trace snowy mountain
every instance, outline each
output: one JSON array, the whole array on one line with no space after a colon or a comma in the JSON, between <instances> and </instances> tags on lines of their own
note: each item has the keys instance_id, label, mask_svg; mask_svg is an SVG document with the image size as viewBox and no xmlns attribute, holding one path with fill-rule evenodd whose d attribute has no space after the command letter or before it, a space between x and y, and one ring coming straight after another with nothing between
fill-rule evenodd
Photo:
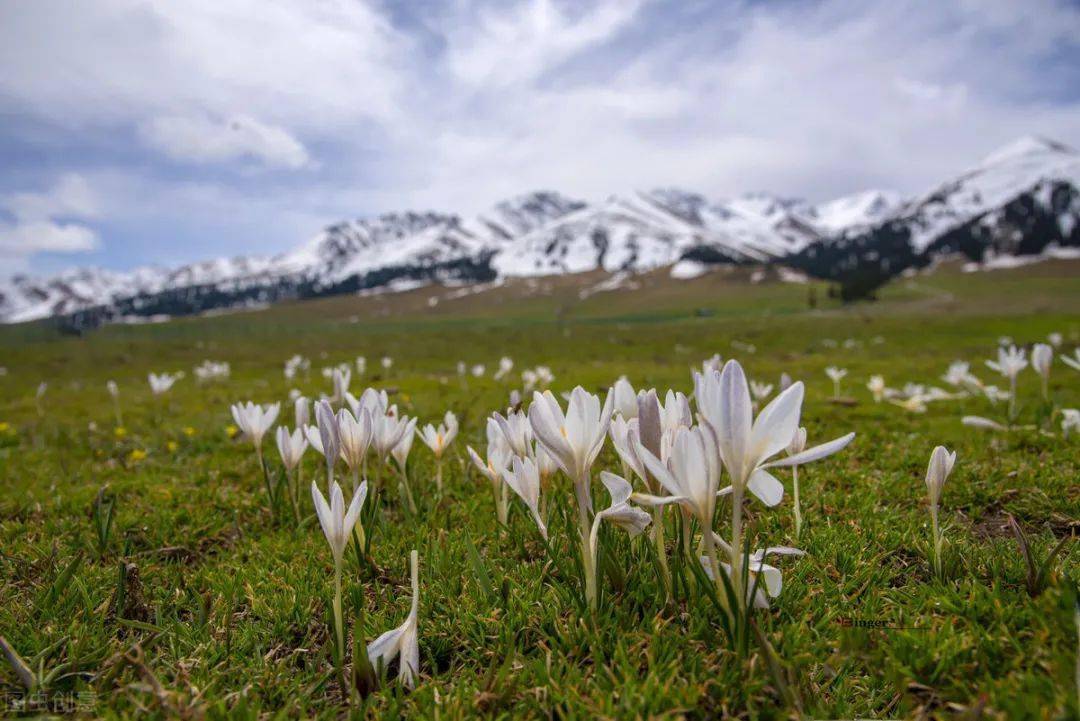
<instances>
[{"instance_id":1,"label":"snowy mountain","mask_svg":"<svg viewBox=\"0 0 1080 721\"><path fill-rule=\"evenodd\" d=\"M643 272L685 260L702 264L779 262L839 283L848 297L862 295L906 268L925 265L938 255L961 253L976 261L990 256L1038 254L1053 246L1080 246L1080 155L1057 142L1025 137L993 153L976 166L924 194L903 202L896 193L872 189L816 205L760 192L722 200L674 188L641 191L591 204L547 190L509 199L474 217L435 212L404 212L335 223L292 251L274 257L218 259L172 269L144 268L124 273L84 267L41 280L19 275L0 282L0 322L18 322L60 315L77 328L126 316L171 315L361 290L409 287L429 282L476 283L503 277L574 273L600 269L614 273Z\"/></svg>"},{"instance_id":2,"label":"snowy mountain","mask_svg":"<svg viewBox=\"0 0 1080 721\"><path fill-rule=\"evenodd\" d=\"M925 266L938 256L960 253L976 262L1003 255L1032 256L1056 247L1080 247L1080 154L1058 142L1027 136L996 151L973 168L890 211L871 224L851 224L788 258L787 262L815 276L839 281L849 297L860 297L907 268Z\"/></svg>"}]
</instances>

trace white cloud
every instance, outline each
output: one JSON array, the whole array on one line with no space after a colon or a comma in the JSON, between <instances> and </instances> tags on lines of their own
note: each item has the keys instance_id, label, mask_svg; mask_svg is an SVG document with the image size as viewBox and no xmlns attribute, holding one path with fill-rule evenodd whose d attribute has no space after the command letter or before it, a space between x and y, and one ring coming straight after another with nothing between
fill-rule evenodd
<instances>
[{"instance_id":1,"label":"white cloud","mask_svg":"<svg viewBox=\"0 0 1080 721\"><path fill-rule=\"evenodd\" d=\"M547 187L589 199L657 184L681 186L719 197L758 189L821 200L869 187L890 187L912 194L953 175L1017 136L1034 133L1080 145L1079 56L1080 10L1063 0L941 0L817 0L783 3L664 0L449 0L421 3L386 0L194 0L182 3L100 0L66 5L63 15L47 2L8 3L0 23L0 113L33 126L35 138L56 132L66 144L105 137L110 158L93 157L94 168L127 178L115 185L146 192L110 192L93 176L110 217L129 218L168 245L171 207L221 238L267 238L265 252L281 250L304 238L294 228L387 210L430 208L474 213L511 194ZM37 221L94 217L76 193L53 194L51 211L33 211ZM304 170L300 173L225 173L219 166L251 165ZM4 206L31 208L45 197L32 194ZM186 246L162 248L161 256L200 252Z\"/></svg>"},{"instance_id":2,"label":"white cloud","mask_svg":"<svg viewBox=\"0 0 1080 721\"><path fill-rule=\"evenodd\" d=\"M308 165L310 161L306 148L283 128L264 124L250 117L240 115L218 122L203 118L177 117L156 117L141 129L144 142L175 159L201 163L226 161L240 159L255 159L266 165L296 169Z\"/></svg>"},{"instance_id":3,"label":"white cloud","mask_svg":"<svg viewBox=\"0 0 1080 721\"><path fill-rule=\"evenodd\" d=\"M0 198L0 209L11 218L7 221L0 217L0 256L8 266L23 268L30 257L43 252L68 253L88 252L98 247L99 235L86 225L68 220L72 218L93 218L99 214L99 201L83 177L75 174L65 174L49 189L43 192L18 192Z\"/></svg>"}]
</instances>

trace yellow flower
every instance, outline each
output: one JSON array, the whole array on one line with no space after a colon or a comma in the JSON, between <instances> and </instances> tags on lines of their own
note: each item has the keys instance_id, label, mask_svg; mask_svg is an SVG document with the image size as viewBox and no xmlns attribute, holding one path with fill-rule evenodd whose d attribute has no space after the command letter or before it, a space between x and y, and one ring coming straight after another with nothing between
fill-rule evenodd
<instances>
[{"instance_id":1,"label":"yellow flower","mask_svg":"<svg viewBox=\"0 0 1080 721\"><path fill-rule=\"evenodd\" d=\"M126 437L127 433L126 428L122 427L123 426L119 426L114 429L114 433L115 437L119 439Z\"/></svg>"},{"instance_id":2,"label":"yellow flower","mask_svg":"<svg viewBox=\"0 0 1080 721\"><path fill-rule=\"evenodd\" d=\"M145 450L141 449L133 449L128 455L128 462L137 462L142 460L146 458L147 454Z\"/></svg>"},{"instance_id":3,"label":"yellow flower","mask_svg":"<svg viewBox=\"0 0 1080 721\"><path fill-rule=\"evenodd\" d=\"M185 436L192 437L195 433L195 428L188 426L183 428L183 432Z\"/></svg>"},{"instance_id":4,"label":"yellow flower","mask_svg":"<svg viewBox=\"0 0 1080 721\"><path fill-rule=\"evenodd\" d=\"M0 422L0 433L6 433L11 431L10 423L6 422Z\"/></svg>"},{"instance_id":5,"label":"yellow flower","mask_svg":"<svg viewBox=\"0 0 1080 721\"><path fill-rule=\"evenodd\" d=\"M169 452L172 453L176 452L179 447L178 442L171 440L167 442L166 447Z\"/></svg>"},{"instance_id":6,"label":"yellow flower","mask_svg":"<svg viewBox=\"0 0 1080 721\"><path fill-rule=\"evenodd\" d=\"M231 424L226 427L226 433L230 439L235 437L239 433L239 429L234 425Z\"/></svg>"}]
</instances>

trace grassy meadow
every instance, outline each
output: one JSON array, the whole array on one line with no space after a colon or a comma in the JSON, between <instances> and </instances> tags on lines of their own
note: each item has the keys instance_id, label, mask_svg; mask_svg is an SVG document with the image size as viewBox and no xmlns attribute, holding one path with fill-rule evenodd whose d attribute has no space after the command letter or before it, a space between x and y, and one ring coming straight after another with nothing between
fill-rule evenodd
<instances>
[{"instance_id":1,"label":"grassy meadow","mask_svg":"<svg viewBox=\"0 0 1080 721\"><path fill-rule=\"evenodd\" d=\"M1066 550L1040 595L1028 595L1024 562L1007 518L1014 515L1038 557L1080 528L1080 433L1065 439L1030 367L1019 376L1020 423L1044 427L1000 434L961 425L964 414L1002 418L1005 406L977 397L931 402L924 414L873 401L865 383L875 373L896 389L911 381L946 387L939 377L959 358L987 383L1009 385L984 365L1005 335L1026 346L1063 333L1062 354L1080 345L1080 262L1054 261L1007 271L966 275L953 266L893 283L876 303L841 308L822 287L751 279L749 271L718 272L683 282L652 273L611 292L590 292L604 279L591 276L514 282L479 293L427 288L390 296L340 297L159 324L106 327L83 338L62 337L42 324L0 328L0 631L34 676L31 694L13 664L0 658L0 715L73 711L86 718L603 718L1078 718L1077 549ZM775 384L783 371L807 385L802 417L813 444L856 431L848 449L800 469L804 529L795 539L788 468L776 473L788 488L781 506L746 505L753 546L798 546L808 555L771 559L783 572L783 592L753 618L764 640L739 655L720 630L717 609L684 566L677 596L667 604L648 539L605 528L598 611L585 612L571 561L577 550L569 482L560 474L542 493L551 528L551 549L544 546L524 505L512 495L508 528L497 524L491 488L467 460L466 444L483 453L485 417L504 407L524 368L548 365L556 395L577 385L601 394L622 374L636 387L693 391L690 370L715 353L740 360L750 378ZM408 461L417 512L413 515L388 486L368 522L371 563L346 553L344 587L347 624L366 641L402 623L410 610L409 551L420 552L419 678L412 692L392 680L351 706L334 669L331 612L333 562L306 488L313 478L325 482L322 458L309 449L303 460L302 524L272 515L250 443L229 433L231 402L283 402L279 422L293 426L290 388L314 398L331 390L320 369L364 355L368 369L350 387L387 389L400 411L426 424L453 410L462 428L449 453L442 498L435 493L433 454L417 438ZM928 557L930 523L924 475L931 450L941 443L958 454L940 503L946 538L943 578L934 577ZM1054 359L1049 394L1058 408L1080 408L1080 373ZM206 358L231 363L230 379L198 385L191 369ZM152 398L146 373L181 370L187 374L167 394ZM282 364L297 352L311 359L311 372L287 381ZM592 470L621 471L608 442ZM826 366L848 369L836 403ZM457 362L486 364L485 377L457 376ZM516 363L508 380L491 378L501 355ZM281 468L271 432L262 444L271 470ZM112 378L119 386L121 422L104 385ZM608 497L597 481L593 495L601 508ZM885 624L860 629L844 620Z\"/></svg>"}]
</instances>

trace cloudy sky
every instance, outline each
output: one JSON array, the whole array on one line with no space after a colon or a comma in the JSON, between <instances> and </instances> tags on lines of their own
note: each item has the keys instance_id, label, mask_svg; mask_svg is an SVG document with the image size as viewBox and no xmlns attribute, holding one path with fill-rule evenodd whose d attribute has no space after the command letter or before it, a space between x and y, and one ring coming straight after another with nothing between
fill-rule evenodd
<instances>
[{"instance_id":1,"label":"cloudy sky","mask_svg":"<svg viewBox=\"0 0 1080 721\"><path fill-rule=\"evenodd\" d=\"M679 186L719 197L760 190L820 200L875 186L913 194L956 172L1020 135L1039 134L1080 146L1080 8L1063 0L771 0L767 2L684 0L131 0L0 0L0 269L43 273L82 263L124 269L147 263L170 264L229 254L272 254L306 240L331 221L405 208L477 212L503 198L543 187L594 200L637 188Z\"/></svg>"}]
</instances>

